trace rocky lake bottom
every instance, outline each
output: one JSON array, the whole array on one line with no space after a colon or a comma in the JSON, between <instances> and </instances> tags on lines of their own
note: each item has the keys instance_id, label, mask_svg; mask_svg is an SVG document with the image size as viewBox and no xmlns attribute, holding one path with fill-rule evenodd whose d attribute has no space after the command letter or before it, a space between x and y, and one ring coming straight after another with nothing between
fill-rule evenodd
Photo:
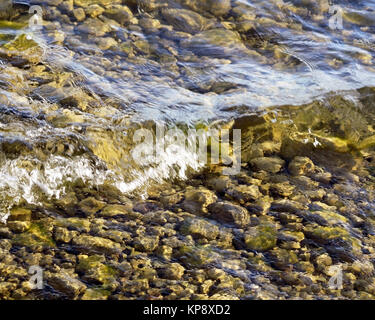
<instances>
[{"instance_id":1,"label":"rocky lake bottom","mask_svg":"<svg viewBox=\"0 0 375 320\"><path fill-rule=\"evenodd\" d=\"M0 299L155 300L198 300L375 299L375 100L373 50L369 45L373 39L374 7L366 2L337 1L350 8L344 15L345 30L338 34L329 29L328 4L324 1L207 1L183 0L169 1L147 0L41 0L4 2L0 16L0 216ZM225 163L198 166L193 155L166 155L160 168L145 166L131 158L132 134L139 128L153 129L160 122L171 128L226 128L231 132L241 129L241 163L239 173L224 175ZM38 30L29 26L29 5L41 6L43 23ZM43 286L36 289L30 279L34 267L42 269ZM369 41L358 41L359 35Z\"/></svg>"}]
</instances>

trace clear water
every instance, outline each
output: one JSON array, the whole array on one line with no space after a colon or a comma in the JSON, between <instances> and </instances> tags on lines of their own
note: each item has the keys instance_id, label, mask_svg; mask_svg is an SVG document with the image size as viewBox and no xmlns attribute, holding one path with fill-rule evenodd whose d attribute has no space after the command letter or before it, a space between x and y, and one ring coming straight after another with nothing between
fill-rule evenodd
<instances>
[{"instance_id":1,"label":"clear water","mask_svg":"<svg viewBox=\"0 0 375 320\"><path fill-rule=\"evenodd\" d=\"M142 5L131 8L136 19L149 18L157 19L165 27L149 30L105 21L106 37L113 38L116 44L109 48L98 45L99 36L87 34L72 20L55 18L44 3L44 27L38 32L27 27L30 16L22 15L0 25L0 137L3 151L0 158L0 205L3 218L13 205L24 202L38 204L60 196L79 182L91 187L106 184L113 185L125 194L145 195L145 188L175 178L185 179L187 171L197 171L200 167L194 155L181 153L173 155L166 154L162 166L143 166L132 159L130 153L133 147L132 134L139 127L149 128L154 123L165 123L170 127L187 125L191 127L235 119L241 115L286 105L301 106L316 99L324 99L327 94L339 94L349 100L357 101L355 89L374 86L375 18L375 1L334 1L342 10L343 22L342 29L330 29L330 20L335 13L329 13L330 4L326 1L297 0L286 2L279 0L255 1L235 0L229 13L223 17L216 17L205 11L198 12L207 18L206 29L220 32L216 40L209 40L206 31L190 34L174 32L159 10L150 10ZM18 53L5 46L21 35L27 35L43 51L33 63L17 64L17 55L23 55L22 47ZM164 6L180 8L179 1L161 1ZM89 104L84 106L70 102L72 96ZM253 26L246 32L238 26L245 21ZM226 40L223 30L234 33ZM56 34L65 36L62 42Z\"/></svg>"}]
</instances>

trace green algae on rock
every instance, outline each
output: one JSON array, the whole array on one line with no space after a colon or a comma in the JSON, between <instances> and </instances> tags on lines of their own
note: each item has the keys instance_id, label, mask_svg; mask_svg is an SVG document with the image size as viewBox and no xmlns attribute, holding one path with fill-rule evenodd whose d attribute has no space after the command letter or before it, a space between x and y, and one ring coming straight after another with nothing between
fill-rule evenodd
<instances>
[{"instance_id":1,"label":"green algae on rock","mask_svg":"<svg viewBox=\"0 0 375 320\"><path fill-rule=\"evenodd\" d=\"M0 56L6 59L14 59L11 63L18 65L23 65L27 63L35 64L39 63L44 53L43 48L35 41L25 34L21 34L12 41L9 42L0 47Z\"/></svg>"},{"instance_id":2,"label":"green algae on rock","mask_svg":"<svg viewBox=\"0 0 375 320\"><path fill-rule=\"evenodd\" d=\"M244 236L245 243L248 248L252 250L261 251L266 251L271 249L276 246L277 238L277 232L274 225L265 223L259 225L255 227L250 227Z\"/></svg>"},{"instance_id":3,"label":"green algae on rock","mask_svg":"<svg viewBox=\"0 0 375 320\"><path fill-rule=\"evenodd\" d=\"M26 232L16 235L12 240L15 245L31 247L35 246L50 247L55 247L56 245L52 238L51 234L47 228L44 223L33 222L30 226Z\"/></svg>"}]
</instances>

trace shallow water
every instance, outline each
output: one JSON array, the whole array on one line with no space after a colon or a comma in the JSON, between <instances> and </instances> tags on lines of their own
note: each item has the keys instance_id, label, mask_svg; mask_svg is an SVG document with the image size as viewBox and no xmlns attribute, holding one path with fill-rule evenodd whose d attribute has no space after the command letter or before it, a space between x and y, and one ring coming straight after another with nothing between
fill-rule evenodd
<instances>
[{"instance_id":1,"label":"shallow water","mask_svg":"<svg viewBox=\"0 0 375 320\"><path fill-rule=\"evenodd\" d=\"M171 159L157 172L138 167L128 156L132 147L131 134L134 124L148 127L147 120L166 123L170 126L185 124L192 126L198 123L209 124L216 120L228 121L241 115L268 107L287 105L302 105L317 99L323 99L327 93L340 93L348 99L355 99L350 90L373 85L374 73L374 36L375 7L372 1L334 1L343 11L343 30L332 30L329 25L332 15L327 1L294 1L286 3L282 1L233 1L231 11L226 9L219 15L189 4L202 15L191 24L185 20L173 20L164 10L182 7L178 1L157 2L154 9L151 4L129 5L135 15L122 25L113 20L103 21L91 19L91 29L76 22L71 12L48 7L42 1L44 26L41 30L30 29L28 22L31 15L24 15L25 7L17 7L21 14L1 24L2 53L1 76L2 123L1 132L3 143L20 144L26 151L11 157L6 154L1 167L1 180L3 211L19 200L36 203L41 195L60 197L78 177L91 185L98 185L106 181L126 192L155 181L170 180L190 167L197 169L197 164L184 155ZM30 45L41 50L32 58L19 62L15 56L24 55L22 45L14 50L8 44L25 35L36 42ZM45 144L51 145L49 152L44 149L41 159L38 154ZM57 153L52 146L60 143L64 145ZM22 167L23 161L28 161L29 168ZM177 165L184 170L171 169Z\"/></svg>"},{"instance_id":2,"label":"shallow water","mask_svg":"<svg viewBox=\"0 0 375 320\"><path fill-rule=\"evenodd\" d=\"M374 257L374 223L375 69L375 1L276 0L260 1L131 0L121 1L91 0L57 1L57 6L47 5L44 0L16 1L11 8L1 1L0 42L0 216L4 224L12 211L5 230L0 223L0 236L11 243L21 269L32 262L24 253L54 255L55 263L43 262L50 273L69 269L91 289L110 290L103 295L153 298L157 280L133 264L143 259L159 272L176 261L185 267L185 280L177 280L182 286L196 285L195 298L222 295L227 298L282 298L343 297L342 293L326 289L329 272L320 266L322 260L346 267L348 286L345 297L366 298L375 296L374 284L364 285L373 271L368 265ZM209 143L209 156L215 153L215 143L207 137L209 129L229 129L233 140L229 148L235 152L234 129L241 129L241 170L231 177L222 177L223 163L202 163L197 153L185 147L163 149L156 161L147 162L147 157L135 158L133 152L141 144L133 139L139 129L151 130L155 151L163 145L156 128L180 129L190 144L195 137L186 136L192 130L201 130ZM122 284L121 276L106 275L99 288L90 268L85 270L84 254L93 252L104 256L92 255L93 269L114 268L116 275L132 271L132 279L154 281L154 287L132 292L136 285ZM217 269L224 270L231 287L206 290L195 284L202 270L215 282ZM30 25L31 14L27 13L30 5L41 5L40 29ZM223 201L230 202L238 216L233 223L219 208ZM56 298L66 296L49 288L32 297ZM300 280L288 278L290 265L294 265ZM293 281L302 281L307 293L303 296ZM314 291L305 274L324 289ZM173 289L174 298L193 297ZM52 277L51 286L58 292L60 280ZM292 174L295 161L304 173ZM110 5L128 5L118 12ZM298 161L305 161L315 169L310 170ZM175 281L177 277L169 275L159 277ZM166 282L162 285L163 293L171 285ZM132 210L124 209L132 202ZM84 293L76 291L75 298ZM15 291L12 298L21 296Z\"/></svg>"}]
</instances>

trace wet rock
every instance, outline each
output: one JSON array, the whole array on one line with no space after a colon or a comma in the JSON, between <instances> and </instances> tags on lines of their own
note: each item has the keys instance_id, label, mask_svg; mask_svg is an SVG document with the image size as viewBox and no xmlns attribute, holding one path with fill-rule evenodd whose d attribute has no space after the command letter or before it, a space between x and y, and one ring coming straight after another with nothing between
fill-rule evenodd
<instances>
[{"instance_id":1,"label":"wet rock","mask_svg":"<svg viewBox=\"0 0 375 320\"><path fill-rule=\"evenodd\" d=\"M108 239L86 235L80 235L74 238L73 237L72 243L80 248L84 251L91 252L101 252L107 254L115 254L121 252L121 245Z\"/></svg>"},{"instance_id":2,"label":"wet rock","mask_svg":"<svg viewBox=\"0 0 375 320\"><path fill-rule=\"evenodd\" d=\"M159 20L150 18L141 18L139 21L139 25L144 29L150 31L154 29L159 29L161 26L161 24Z\"/></svg>"},{"instance_id":3,"label":"wet rock","mask_svg":"<svg viewBox=\"0 0 375 320\"><path fill-rule=\"evenodd\" d=\"M99 201L94 198L95 197L90 197L81 201L78 206L81 211L87 216L93 215L98 212L106 205L105 202Z\"/></svg>"},{"instance_id":4,"label":"wet rock","mask_svg":"<svg viewBox=\"0 0 375 320\"><path fill-rule=\"evenodd\" d=\"M8 219L8 221L30 221L31 219L31 214L32 214L31 210L22 208L13 208L10 213L10 215Z\"/></svg>"},{"instance_id":5,"label":"wet rock","mask_svg":"<svg viewBox=\"0 0 375 320\"><path fill-rule=\"evenodd\" d=\"M123 290L132 294L135 294L147 291L149 288L149 283L147 279L143 279L127 280L127 278L125 284L124 282Z\"/></svg>"},{"instance_id":6,"label":"wet rock","mask_svg":"<svg viewBox=\"0 0 375 320\"><path fill-rule=\"evenodd\" d=\"M159 237L157 236L142 236L144 237L139 237L135 238L134 243L134 247L138 250L142 251L143 252L153 252L157 247L159 243Z\"/></svg>"},{"instance_id":7,"label":"wet rock","mask_svg":"<svg viewBox=\"0 0 375 320\"><path fill-rule=\"evenodd\" d=\"M103 36L111 30L111 27L107 24L97 19L96 19L91 18L87 19L80 25L77 28L78 31L98 37L102 37Z\"/></svg>"},{"instance_id":8,"label":"wet rock","mask_svg":"<svg viewBox=\"0 0 375 320\"><path fill-rule=\"evenodd\" d=\"M165 259L166 260L170 260L170 259L172 255L173 249L170 247L166 245L162 245L158 247L156 251L157 255Z\"/></svg>"},{"instance_id":9,"label":"wet rock","mask_svg":"<svg viewBox=\"0 0 375 320\"><path fill-rule=\"evenodd\" d=\"M202 187L197 188L199 189L188 188L185 193L185 199L182 205L183 209L191 213L198 215L207 215L208 212L207 207L213 203L217 200L217 196L211 191Z\"/></svg>"},{"instance_id":10,"label":"wet rock","mask_svg":"<svg viewBox=\"0 0 375 320\"><path fill-rule=\"evenodd\" d=\"M16 235L12 240L15 245L32 247L36 246L47 247L56 247L55 243L52 238L52 233L49 228L54 226L48 226L48 221L44 222L36 222L31 224L27 231Z\"/></svg>"},{"instance_id":11,"label":"wet rock","mask_svg":"<svg viewBox=\"0 0 375 320\"><path fill-rule=\"evenodd\" d=\"M86 15L84 9L80 8L78 8L73 10L73 15L75 19L79 22L83 21L84 19L85 21Z\"/></svg>"},{"instance_id":12,"label":"wet rock","mask_svg":"<svg viewBox=\"0 0 375 320\"><path fill-rule=\"evenodd\" d=\"M259 225L255 227L252 227L247 230L244 235L244 240L246 245L248 249L259 251L268 251L276 246L277 238L277 232L275 226L271 224L264 223Z\"/></svg>"},{"instance_id":13,"label":"wet rock","mask_svg":"<svg viewBox=\"0 0 375 320\"><path fill-rule=\"evenodd\" d=\"M49 277L47 279L48 284L54 288L56 290L62 293L71 299L75 298L85 291L86 287L81 281L64 272L61 272L57 274L53 274Z\"/></svg>"},{"instance_id":14,"label":"wet rock","mask_svg":"<svg viewBox=\"0 0 375 320\"><path fill-rule=\"evenodd\" d=\"M182 224L181 229L180 229L183 234L189 234L196 238L205 238L209 240L215 240L219 233L219 227L214 224L208 221L202 219L198 219L194 218L196 219L188 219Z\"/></svg>"},{"instance_id":15,"label":"wet rock","mask_svg":"<svg viewBox=\"0 0 375 320\"><path fill-rule=\"evenodd\" d=\"M360 276L372 276L374 272L374 266L371 262L367 261L361 262L363 261L355 260L346 270Z\"/></svg>"},{"instance_id":16,"label":"wet rock","mask_svg":"<svg viewBox=\"0 0 375 320\"><path fill-rule=\"evenodd\" d=\"M4 239L8 239L12 238L12 232L10 232L10 230L6 227L0 227L0 237Z\"/></svg>"},{"instance_id":17,"label":"wet rock","mask_svg":"<svg viewBox=\"0 0 375 320\"><path fill-rule=\"evenodd\" d=\"M272 202L271 206L271 210L277 211L280 212L288 212L294 214L298 213L302 210L307 209L307 206L305 206L298 202L286 199L281 199L283 200L277 200Z\"/></svg>"},{"instance_id":18,"label":"wet rock","mask_svg":"<svg viewBox=\"0 0 375 320\"><path fill-rule=\"evenodd\" d=\"M224 29L210 29L197 34L192 38L186 39L181 41L181 45L185 48L189 48L193 50L196 54L201 55L208 56L227 57L229 53L230 49L236 49L245 50L246 48L242 42L239 34L233 31Z\"/></svg>"},{"instance_id":19,"label":"wet rock","mask_svg":"<svg viewBox=\"0 0 375 320\"><path fill-rule=\"evenodd\" d=\"M107 205L100 213L100 215L105 217L124 216L128 216L132 211L132 205L130 202L124 205Z\"/></svg>"},{"instance_id":20,"label":"wet rock","mask_svg":"<svg viewBox=\"0 0 375 320\"><path fill-rule=\"evenodd\" d=\"M8 19L10 17L12 9L12 1L10 0L5 0L1 2L0 7L0 19Z\"/></svg>"},{"instance_id":21,"label":"wet rock","mask_svg":"<svg viewBox=\"0 0 375 320\"><path fill-rule=\"evenodd\" d=\"M78 202L78 200L74 192L70 192L65 195L58 200L57 201L57 205L61 208L71 216L73 216L76 212L76 205Z\"/></svg>"},{"instance_id":22,"label":"wet rock","mask_svg":"<svg viewBox=\"0 0 375 320\"><path fill-rule=\"evenodd\" d=\"M144 40L138 40L133 43L133 44L137 51L145 55L149 55L151 51L151 47L148 41Z\"/></svg>"},{"instance_id":23,"label":"wet rock","mask_svg":"<svg viewBox=\"0 0 375 320\"><path fill-rule=\"evenodd\" d=\"M89 232L91 224L89 220L81 218L77 218L73 217L72 218L68 218L64 219L62 218L56 220L56 225L62 227L74 230L81 232Z\"/></svg>"},{"instance_id":24,"label":"wet rock","mask_svg":"<svg viewBox=\"0 0 375 320\"><path fill-rule=\"evenodd\" d=\"M223 192L230 186L231 182L230 178L227 176L219 176L221 177L216 177L212 178L207 181L207 185L217 192Z\"/></svg>"},{"instance_id":25,"label":"wet rock","mask_svg":"<svg viewBox=\"0 0 375 320\"><path fill-rule=\"evenodd\" d=\"M118 4L122 2L121 0L74 0L74 4L77 6L85 8L85 7L93 5L100 5L105 7L112 4Z\"/></svg>"},{"instance_id":26,"label":"wet rock","mask_svg":"<svg viewBox=\"0 0 375 320\"><path fill-rule=\"evenodd\" d=\"M209 206L209 210L212 214L212 217L217 220L224 223L234 224L240 227L243 227L249 224L250 218L248 213L246 209L242 207L232 203L224 201L225 202L218 202L213 204Z\"/></svg>"},{"instance_id":27,"label":"wet rock","mask_svg":"<svg viewBox=\"0 0 375 320\"><path fill-rule=\"evenodd\" d=\"M204 1L194 0L180 0L183 4L189 7L193 10L201 12L203 11L209 12L216 16L221 16L225 15L230 12L231 6L231 1L229 0L209 0L202 2Z\"/></svg>"},{"instance_id":28,"label":"wet rock","mask_svg":"<svg viewBox=\"0 0 375 320\"><path fill-rule=\"evenodd\" d=\"M183 193L181 192L174 192L166 191L161 193L160 199L161 203L165 206L171 206L176 204L180 202L183 198Z\"/></svg>"},{"instance_id":29,"label":"wet rock","mask_svg":"<svg viewBox=\"0 0 375 320\"><path fill-rule=\"evenodd\" d=\"M158 271L158 275L162 278L174 280L181 280L182 276L184 275L185 269L184 267L177 263L170 263L172 264L168 264L165 268L163 268Z\"/></svg>"},{"instance_id":30,"label":"wet rock","mask_svg":"<svg viewBox=\"0 0 375 320\"><path fill-rule=\"evenodd\" d=\"M323 210L319 210L311 212L315 215L317 215L323 219L324 219L325 223L330 225L345 224L348 222L347 218L333 211Z\"/></svg>"},{"instance_id":31,"label":"wet rock","mask_svg":"<svg viewBox=\"0 0 375 320\"><path fill-rule=\"evenodd\" d=\"M281 171L285 163L285 161L277 157L261 157L259 158L252 159L250 163L255 168L253 169L260 171L265 171L271 173L277 173Z\"/></svg>"},{"instance_id":32,"label":"wet rock","mask_svg":"<svg viewBox=\"0 0 375 320\"><path fill-rule=\"evenodd\" d=\"M270 191L275 195L281 196L284 197L288 197L292 195L295 189L295 187L288 182L284 182L282 183L276 183L271 185L270 187Z\"/></svg>"},{"instance_id":33,"label":"wet rock","mask_svg":"<svg viewBox=\"0 0 375 320\"><path fill-rule=\"evenodd\" d=\"M298 249L302 246L300 246L300 242L305 238L303 233L295 231L284 230L278 233L278 240L280 243L280 247L284 249Z\"/></svg>"},{"instance_id":34,"label":"wet rock","mask_svg":"<svg viewBox=\"0 0 375 320\"><path fill-rule=\"evenodd\" d=\"M315 263L318 270L323 271L328 267L332 265L332 260L330 256L326 253L320 255L315 258Z\"/></svg>"},{"instance_id":35,"label":"wet rock","mask_svg":"<svg viewBox=\"0 0 375 320\"><path fill-rule=\"evenodd\" d=\"M54 231L54 238L56 242L69 243L72 239L72 238L78 234L77 232L67 230L67 229L59 227L56 227Z\"/></svg>"},{"instance_id":36,"label":"wet rock","mask_svg":"<svg viewBox=\"0 0 375 320\"><path fill-rule=\"evenodd\" d=\"M143 214L145 214L152 211L156 211L160 209L162 209L161 208L160 204L154 201L146 201L144 202L138 202L138 203L134 205L134 211L139 212Z\"/></svg>"},{"instance_id":37,"label":"wet rock","mask_svg":"<svg viewBox=\"0 0 375 320\"><path fill-rule=\"evenodd\" d=\"M309 175L313 173L315 169L314 163L308 158L306 157L295 157L289 164L288 169L291 174L295 176L302 175Z\"/></svg>"},{"instance_id":38,"label":"wet rock","mask_svg":"<svg viewBox=\"0 0 375 320\"><path fill-rule=\"evenodd\" d=\"M245 185L240 185L238 186L234 186L228 189L226 193L231 198L236 200L242 204L246 202L252 201L256 200L262 196L262 192L261 194L258 186L254 185L249 185L251 186Z\"/></svg>"},{"instance_id":39,"label":"wet rock","mask_svg":"<svg viewBox=\"0 0 375 320\"><path fill-rule=\"evenodd\" d=\"M184 246L179 249L178 255L180 258L180 260L189 265L197 267L203 267L203 266L211 263L217 259L218 255L212 250L212 246L208 245L198 246Z\"/></svg>"},{"instance_id":40,"label":"wet rock","mask_svg":"<svg viewBox=\"0 0 375 320\"><path fill-rule=\"evenodd\" d=\"M323 199L326 194L326 191L323 189L317 189L315 190L310 190L305 192L305 195L310 199L314 201L318 201Z\"/></svg>"},{"instance_id":41,"label":"wet rock","mask_svg":"<svg viewBox=\"0 0 375 320\"><path fill-rule=\"evenodd\" d=\"M207 23L206 19L199 14L193 11L185 9L163 9L162 14L163 18L175 28L175 30L182 31L194 34L204 30Z\"/></svg>"},{"instance_id":42,"label":"wet rock","mask_svg":"<svg viewBox=\"0 0 375 320\"><path fill-rule=\"evenodd\" d=\"M278 268L282 270L289 270L292 266L292 265L297 263L298 262L298 258L295 252L291 250L282 249L278 248L275 248L270 252L271 254L273 264Z\"/></svg>"},{"instance_id":43,"label":"wet rock","mask_svg":"<svg viewBox=\"0 0 375 320\"><path fill-rule=\"evenodd\" d=\"M333 257L335 257L339 260L345 262L353 262L360 257L361 253L361 242L357 239L351 236L349 232L346 229L338 227L331 227L313 226L309 225L304 228L303 232L307 238L312 239L316 242L323 245L328 253Z\"/></svg>"},{"instance_id":44,"label":"wet rock","mask_svg":"<svg viewBox=\"0 0 375 320\"><path fill-rule=\"evenodd\" d=\"M85 6L84 8L86 15L87 15L93 18L97 18L96 17L101 15L105 10L104 8L96 4L92 4L94 5Z\"/></svg>"},{"instance_id":45,"label":"wet rock","mask_svg":"<svg viewBox=\"0 0 375 320\"><path fill-rule=\"evenodd\" d=\"M311 263L307 261L300 261L295 265L297 270L311 274L313 274L315 271L314 265Z\"/></svg>"},{"instance_id":46,"label":"wet rock","mask_svg":"<svg viewBox=\"0 0 375 320\"><path fill-rule=\"evenodd\" d=\"M129 24L133 18L133 15L131 11L127 6L119 5L112 5L108 7L107 7L103 15L118 22L119 24L124 25Z\"/></svg>"},{"instance_id":47,"label":"wet rock","mask_svg":"<svg viewBox=\"0 0 375 320\"><path fill-rule=\"evenodd\" d=\"M68 14L72 13L72 12L74 8L74 4L73 0L66 0L62 2L61 2L58 7L59 8L61 12Z\"/></svg>"},{"instance_id":48,"label":"wet rock","mask_svg":"<svg viewBox=\"0 0 375 320\"><path fill-rule=\"evenodd\" d=\"M266 215L269 210L271 206L272 200L272 198L267 196L257 199L255 202L251 203L247 203L245 206L250 213L254 213L257 215Z\"/></svg>"},{"instance_id":49,"label":"wet rock","mask_svg":"<svg viewBox=\"0 0 375 320\"><path fill-rule=\"evenodd\" d=\"M210 295L210 300L239 300L239 297L237 295L226 292L219 292L221 293L216 293L211 296Z\"/></svg>"},{"instance_id":50,"label":"wet rock","mask_svg":"<svg viewBox=\"0 0 375 320\"><path fill-rule=\"evenodd\" d=\"M324 184L328 184L330 183L332 178L332 174L328 172L321 172L323 173L318 173L314 174L311 176L314 180Z\"/></svg>"},{"instance_id":51,"label":"wet rock","mask_svg":"<svg viewBox=\"0 0 375 320\"><path fill-rule=\"evenodd\" d=\"M98 288L95 288L91 289L87 289L83 295L81 299L84 300L91 300L89 301L96 300L107 300L109 295L110 295L110 291L104 289Z\"/></svg>"},{"instance_id":52,"label":"wet rock","mask_svg":"<svg viewBox=\"0 0 375 320\"><path fill-rule=\"evenodd\" d=\"M103 37L96 40L96 43L101 50L107 50L112 48L118 45L117 41L115 39L108 37Z\"/></svg>"},{"instance_id":53,"label":"wet rock","mask_svg":"<svg viewBox=\"0 0 375 320\"><path fill-rule=\"evenodd\" d=\"M26 231L30 228L31 224L31 222L29 221L8 221L7 224L8 229L15 233L22 233Z\"/></svg>"},{"instance_id":54,"label":"wet rock","mask_svg":"<svg viewBox=\"0 0 375 320\"><path fill-rule=\"evenodd\" d=\"M0 297L5 298L9 297L10 293L17 288L17 284L16 283L8 282L1 282L0 285Z\"/></svg>"},{"instance_id":55,"label":"wet rock","mask_svg":"<svg viewBox=\"0 0 375 320\"><path fill-rule=\"evenodd\" d=\"M12 41L11 41L0 47L0 57L10 61L12 65L17 66L22 66L26 64L38 64L43 57L44 53L43 49L39 45L39 44L24 34L22 34Z\"/></svg>"},{"instance_id":56,"label":"wet rock","mask_svg":"<svg viewBox=\"0 0 375 320\"><path fill-rule=\"evenodd\" d=\"M101 255L94 255L90 256L84 255L80 255L78 258L77 272L82 273L82 278L86 281L90 281L98 282L103 285L103 289L112 289L117 286L116 279L118 272L114 268L109 265L105 263L106 261L105 257Z\"/></svg>"}]
</instances>

